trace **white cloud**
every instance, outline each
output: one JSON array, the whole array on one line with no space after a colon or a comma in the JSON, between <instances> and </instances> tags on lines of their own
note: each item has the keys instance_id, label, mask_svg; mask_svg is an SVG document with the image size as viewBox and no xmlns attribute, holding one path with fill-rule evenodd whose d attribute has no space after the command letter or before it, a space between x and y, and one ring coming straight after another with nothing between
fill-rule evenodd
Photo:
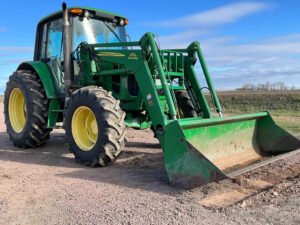
<instances>
[{"instance_id":1,"label":"white cloud","mask_svg":"<svg viewBox=\"0 0 300 225\"><path fill-rule=\"evenodd\" d=\"M0 49L1 53L6 52L10 53L12 52L16 53L14 52L27 52L29 53L33 52L34 48L33 47L25 46L0 46Z\"/></svg>"},{"instance_id":2,"label":"white cloud","mask_svg":"<svg viewBox=\"0 0 300 225\"><path fill-rule=\"evenodd\" d=\"M0 66L15 65L17 65L21 63L22 62L30 60L30 58L9 58L11 59L0 60Z\"/></svg>"},{"instance_id":3,"label":"white cloud","mask_svg":"<svg viewBox=\"0 0 300 225\"><path fill-rule=\"evenodd\" d=\"M20 63L27 60L32 60L32 55L34 48L29 46L0 46L0 95L3 94L4 87L8 79L9 75L11 75L15 70Z\"/></svg>"},{"instance_id":4,"label":"white cloud","mask_svg":"<svg viewBox=\"0 0 300 225\"><path fill-rule=\"evenodd\" d=\"M165 27L177 27L182 26L187 27L208 26L212 26L234 22L243 17L271 8L271 5L265 3L257 2L243 2L239 3L235 3L205 11L183 17L179 18L171 19L163 21L151 23L149 23L156 26Z\"/></svg>"},{"instance_id":5,"label":"white cloud","mask_svg":"<svg viewBox=\"0 0 300 225\"><path fill-rule=\"evenodd\" d=\"M226 64L231 61L236 60L243 62L250 60L254 60L259 61L263 63L274 63L275 61L282 60L283 63L287 59L291 59L295 57L300 56L300 35L288 35L274 38L270 38L255 42L251 42L244 44L235 44L229 41L226 41L226 37L218 38L225 41L218 43L213 40L208 39L204 39L202 43L203 49L208 53L212 60L217 59L218 62L223 61L219 59L223 59Z\"/></svg>"},{"instance_id":6,"label":"white cloud","mask_svg":"<svg viewBox=\"0 0 300 225\"><path fill-rule=\"evenodd\" d=\"M211 35L209 35L209 39L205 38L206 34L210 34L197 31L186 31L184 32L176 33L171 35L161 36L159 38L162 47L165 48L185 48L194 41L197 40L202 40L204 39L209 42L210 45L222 45L223 43L227 43L232 41L236 39L237 38L232 36L220 37L211 37ZM201 46L204 43L200 42Z\"/></svg>"},{"instance_id":7,"label":"white cloud","mask_svg":"<svg viewBox=\"0 0 300 225\"><path fill-rule=\"evenodd\" d=\"M160 43L166 48L172 48L183 47L181 46L187 47L191 42L190 40L198 37L205 34L205 32L199 31L186 31L184 32L183 32L172 35L161 36L158 38Z\"/></svg>"},{"instance_id":8,"label":"white cloud","mask_svg":"<svg viewBox=\"0 0 300 225\"><path fill-rule=\"evenodd\" d=\"M283 58L273 54L283 51L290 53L300 51L296 49L298 45L298 41L290 43L291 38L283 43L276 40L272 43L267 41L260 43L250 43L242 45L235 45L237 37L227 36L218 36L216 32L216 26L233 23L247 16L272 8L272 5L259 2L241 2L227 5L194 14L179 18L169 19L164 21L149 23L149 25L154 25L158 27L172 28L180 28L181 32L159 37L161 48L186 48L195 40L202 40L201 44L209 66L218 89L222 89L235 88L240 86L245 82L254 82L260 75L269 80L272 72L264 70L264 65L270 65L272 62L278 64ZM292 65L291 60L286 65ZM294 39L299 40L295 36ZM254 73L254 79L252 76ZM274 79L280 79L279 77Z\"/></svg>"},{"instance_id":9,"label":"white cloud","mask_svg":"<svg viewBox=\"0 0 300 225\"><path fill-rule=\"evenodd\" d=\"M238 44L238 37L219 37L207 36L189 37L184 35L184 32L177 35L166 36L160 38L162 48L185 48L194 40L200 40L202 49L212 75L218 89L236 88L245 83L259 83L269 81L273 82L282 81L290 86L294 85L300 88L300 34L280 36L242 44ZM173 38L172 41L167 37L177 37L178 39Z\"/></svg>"}]
</instances>

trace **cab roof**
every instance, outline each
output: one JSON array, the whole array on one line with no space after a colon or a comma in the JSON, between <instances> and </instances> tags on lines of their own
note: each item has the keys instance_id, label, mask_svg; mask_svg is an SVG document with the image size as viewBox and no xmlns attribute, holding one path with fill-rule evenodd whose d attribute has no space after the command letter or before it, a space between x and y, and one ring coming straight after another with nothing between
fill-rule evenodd
<instances>
[{"instance_id":1,"label":"cab roof","mask_svg":"<svg viewBox=\"0 0 300 225\"><path fill-rule=\"evenodd\" d=\"M85 7L79 6L80 7L73 6L75 7L68 7L68 11L70 11L72 9L80 9L94 13L96 17L101 18L112 20L117 17L117 18L121 18L125 19L127 18L121 15L103 10L89 7ZM38 24L40 24L44 23L48 21L54 20L54 19L62 17L62 10L60 10L49 15L40 20Z\"/></svg>"}]
</instances>

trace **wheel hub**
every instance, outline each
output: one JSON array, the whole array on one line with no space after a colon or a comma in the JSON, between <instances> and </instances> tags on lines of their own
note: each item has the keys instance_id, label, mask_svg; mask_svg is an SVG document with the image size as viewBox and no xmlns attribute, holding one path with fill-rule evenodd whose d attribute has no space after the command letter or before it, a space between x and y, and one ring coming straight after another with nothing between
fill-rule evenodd
<instances>
[{"instance_id":1,"label":"wheel hub","mask_svg":"<svg viewBox=\"0 0 300 225\"><path fill-rule=\"evenodd\" d=\"M9 116L10 123L13 129L16 133L21 133L23 130L25 126L26 120L26 103L24 95L22 91L18 88L14 88L11 92L9 98L9 102L8 106Z\"/></svg>"},{"instance_id":2,"label":"wheel hub","mask_svg":"<svg viewBox=\"0 0 300 225\"><path fill-rule=\"evenodd\" d=\"M80 149L84 151L89 151L93 148L97 141L98 137L98 127L96 118L93 112L90 108L85 106L81 106L76 109L72 117L72 132L73 138L75 142Z\"/></svg>"}]
</instances>

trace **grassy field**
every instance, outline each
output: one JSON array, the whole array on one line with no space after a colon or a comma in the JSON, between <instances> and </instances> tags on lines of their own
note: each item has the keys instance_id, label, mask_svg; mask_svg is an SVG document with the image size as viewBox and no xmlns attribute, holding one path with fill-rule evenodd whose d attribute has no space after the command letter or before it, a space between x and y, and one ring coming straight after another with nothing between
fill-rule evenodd
<instances>
[{"instance_id":1,"label":"grassy field","mask_svg":"<svg viewBox=\"0 0 300 225\"><path fill-rule=\"evenodd\" d=\"M218 94L221 104L223 108L223 112L228 115L250 113L262 111L269 111L273 117L277 124L281 126L300 138L300 91L274 92L252 92L232 91L230 92L219 92Z\"/></svg>"},{"instance_id":2,"label":"grassy field","mask_svg":"<svg viewBox=\"0 0 300 225\"><path fill-rule=\"evenodd\" d=\"M276 123L289 131L296 136L300 137L300 91L276 92L265 92L229 91L227 92L219 92L218 95L225 115L235 115L248 113L252 113L262 111L269 111L276 122ZM3 101L3 96L0 96L0 101ZM210 100L210 105L212 105L211 102Z\"/></svg>"}]
</instances>

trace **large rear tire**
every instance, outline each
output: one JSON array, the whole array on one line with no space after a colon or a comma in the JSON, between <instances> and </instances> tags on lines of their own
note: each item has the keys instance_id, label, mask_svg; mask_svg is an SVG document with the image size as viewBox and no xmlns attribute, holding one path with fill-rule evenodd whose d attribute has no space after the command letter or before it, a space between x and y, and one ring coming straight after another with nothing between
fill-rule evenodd
<instances>
[{"instance_id":1,"label":"large rear tire","mask_svg":"<svg viewBox=\"0 0 300 225\"><path fill-rule=\"evenodd\" d=\"M10 77L6 87L4 99L4 113L7 132L14 145L21 148L38 147L44 144L49 139L49 135L52 129L47 128L48 116L49 102L47 98L41 81L35 72L22 70L14 73Z\"/></svg>"},{"instance_id":2,"label":"large rear tire","mask_svg":"<svg viewBox=\"0 0 300 225\"><path fill-rule=\"evenodd\" d=\"M177 90L179 91L175 91L176 101L177 99L178 111L179 111L178 113L180 118L186 118L197 117L197 112L196 112L191 100L188 94L185 90Z\"/></svg>"},{"instance_id":3,"label":"large rear tire","mask_svg":"<svg viewBox=\"0 0 300 225\"><path fill-rule=\"evenodd\" d=\"M110 162L114 161L121 151L124 146L126 141L125 137L127 129L124 122L125 114L121 109L117 100L110 93L99 87L93 86L89 86L80 89L74 92L67 107L65 117L65 126L67 139L70 147L70 151L75 155L76 160L82 163L93 167L98 165L105 166Z\"/></svg>"}]
</instances>

